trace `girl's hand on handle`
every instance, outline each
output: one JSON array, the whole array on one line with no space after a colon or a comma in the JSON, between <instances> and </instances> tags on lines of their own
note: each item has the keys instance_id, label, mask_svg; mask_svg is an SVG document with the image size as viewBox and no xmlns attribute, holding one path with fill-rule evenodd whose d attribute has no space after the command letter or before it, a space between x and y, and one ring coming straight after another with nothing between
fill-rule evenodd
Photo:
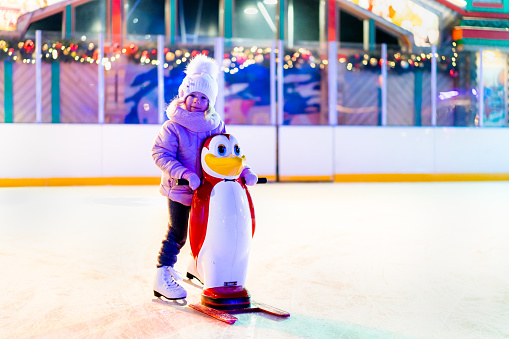
<instances>
[{"instance_id":1,"label":"girl's hand on handle","mask_svg":"<svg viewBox=\"0 0 509 339\"><path fill-rule=\"evenodd\" d=\"M258 176L255 174L251 172L249 172L245 174L243 178L244 178L245 184L249 186L253 186L257 183L258 179Z\"/></svg>"},{"instance_id":2,"label":"girl's hand on handle","mask_svg":"<svg viewBox=\"0 0 509 339\"><path fill-rule=\"evenodd\" d=\"M189 186L192 190L196 190L200 185L201 184L201 180L197 174L191 172L187 172L181 177L189 182Z\"/></svg>"}]
</instances>

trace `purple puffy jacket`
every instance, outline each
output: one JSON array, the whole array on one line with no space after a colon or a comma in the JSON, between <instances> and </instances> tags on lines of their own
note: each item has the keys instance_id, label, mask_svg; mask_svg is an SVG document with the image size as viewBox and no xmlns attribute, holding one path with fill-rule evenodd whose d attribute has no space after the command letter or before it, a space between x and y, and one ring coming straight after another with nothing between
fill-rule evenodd
<instances>
[{"instance_id":1,"label":"purple puffy jacket","mask_svg":"<svg viewBox=\"0 0 509 339\"><path fill-rule=\"evenodd\" d=\"M225 133L225 124L216 113L212 119L205 121L202 116L193 114L179 107L175 108L173 106L173 111L169 109L167 113L170 119L164 123L156 139L152 148L152 156L157 166L161 169L162 173L160 188L160 193L172 200L187 206L191 205L193 191L188 185L176 185L176 179L183 178L184 174L191 172L195 172L201 179L202 171L200 157L201 149L206 138L212 135L220 133ZM251 171L247 165L240 176L242 176Z\"/></svg>"}]
</instances>

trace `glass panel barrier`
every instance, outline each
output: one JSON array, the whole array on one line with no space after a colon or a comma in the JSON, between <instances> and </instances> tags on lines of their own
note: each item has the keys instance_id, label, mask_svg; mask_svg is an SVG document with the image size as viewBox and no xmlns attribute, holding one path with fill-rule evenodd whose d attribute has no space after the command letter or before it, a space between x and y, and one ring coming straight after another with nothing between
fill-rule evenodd
<instances>
[{"instance_id":1,"label":"glass panel barrier","mask_svg":"<svg viewBox=\"0 0 509 339\"><path fill-rule=\"evenodd\" d=\"M480 69L480 49L460 50L453 46L437 48L437 113L436 120L437 126L479 126L492 127L508 126L508 52L486 47L483 52L483 67ZM98 33L74 34L70 39L62 39L59 32L41 32L42 63L41 68L42 123L98 123ZM103 63L105 70L105 123L122 123L159 124L157 89L157 35L139 36L130 36L122 50L112 53L106 41ZM225 80L225 121L229 124L267 125L271 123L270 65L271 41L232 39L225 41L222 67ZM327 50L318 43L300 43L292 47L284 46L283 75L284 125L328 125L328 85ZM374 51L365 52L359 44L342 44L338 50L337 78L338 88L337 112L339 125L381 125L381 48L377 45ZM397 48L389 48L387 58L387 126L431 126L431 48L414 48L413 53L404 53ZM0 85L0 122L36 123L35 32L30 32L22 39L0 38L0 75L4 80ZM214 57L214 39L200 36L191 44L185 44L178 40L172 46L167 38L164 44L164 70L165 104L169 104L177 95L188 60L200 52ZM483 78L483 120L479 119L479 82Z\"/></svg>"},{"instance_id":2,"label":"glass panel barrier","mask_svg":"<svg viewBox=\"0 0 509 339\"><path fill-rule=\"evenodd\" d=\"M328 115L327 95L328 91L327 64L327 51L325 47L322 48L318 43L301 43L292 47L285 45L283 65L284 85L284 125L328 125L329 120Z\"/></svg>"},{"instance_id":3,"label":"glass panel barrier","mask_svg":"<svg viewBox=\"0 0 509 339\"><path fill-rule=\"evenodd\" d=\"M90 33L84 34L76 33L72 41L74 42L53 40L51 47L52 51L47 53L43 57L51 58L51 54L56 50L61 50L61 53L57 59L62 60L57 64L52 64L52 88L57 86L56 83L60 78L59 85L59 100L52 97L52 110L54 110L54 120L57 120L56 114L60 113L60 123L98 123L98 93L97 88L98 84L99 40L98 33ZM58 95L56 89L52 91L52 95ZM61 105L58 111L53 105ZM44 54L45 44L43 43L42 49ZM50 42L47 47L50 48Z\"/></svg>"},{"instance_id":4,"label":"glass panel barrier","mask_svg":"<svg viewBox=\"0 0 509 339\"><path fill-rule=\"evenodd\" d=\"M487 47L482 52L483 62L482 75L484 91L484 110L483 127L502 127L507 126L507 87L508 61L507 54L496 49ZM478 52L477 64L478 72L478 78L480 78L479 60L480 52Z\"/></svg>"},{"instance_id":5,"label":"glass panel barrier","mask_svg":"<svg viewBox=\"0 0 509 339\"><path fill-rule=\"evenodd\" d=\"M478 126L478 90L476 68L476 61L477 57L475 52L467 51L458 51L454 46L446 48L437 48L437 126Z\"/></svg>"},{"instance_id":6,"label":"glass panel barrier","mask_svg":"<svg viewBox=\"0 0 509 339\"><path fill-rule=\"evenodd\" d=\"M27 56L20 56L23 61L15 60L10 64L11 68L12 84L12 112L13 118L12 122L17 123L32 123L36 122L36 103L34 99L36 92L36 78L35 80L36 66L30 61L32 60L31 56L25 55ZM8 67L7 70L9 72Z\"/></svg>"},{"instance_id":7,"label":"glass panel barrier","mask_svg":"<svg viewBox=\"0 0 509 339\"><path fill-rule=\"evenodd\" d=\"M0 45L2 64L2 113L2 117L0 121L10 123L14 122L29 123L36 122L35 97L35 60L32 55L35 50L35 39L29 37L20 39L0 38Z\"/></svg>"},{"instance_id":8,"label":"glass panel barrier","mask_svg":"<svg viewBox=\"0 0 509 339\"><path fill-rule=\"evenodd\" d=\"M339 125L367 125L376 126L381 124L381 74L379 61L382 50L378 47L374 52L367 52L362 50L362 46L356 44L352 44L348 46L343 45L338 51L338 101L337 108Z\"/></svg>"},{"instance_id":9,"label":"glass panel barrier","mask_svg":"<svg viewBox=\"0 0 509 339\"><path fill-rule=\"evenodd\" d=\"M431 126L431 56L431 48L415 48L413 53L404 53L400 50L388 49L387 56L387 125L398 126Z\"/></svg>"},{"instance_id":10,"label":"glass panel barrier","mask_svg":"<svg viewBox=\"0 0 509 339\"><path fill-rule=\"evenodd\" d=\"M106 68L105 73L105 123L145 124L149 123L158 124L157 89L158 84L157 69L157 35L140 37L131 35L122 50L123 58L118 62L112 63L111 69Z\"/></svg>"},{"instance_id":11,"label":"glass panel barrier","mask_svg":"<svg viewBox=\"0 0 509 339\"><path fill-rule=\"evenodd\" d=\"M135 41L135 37L131 36L131 42L124 48L123 53L126 57L124 64L120 64L114 74L118 81L117 101L113 102L109 96L112 91L108 89L108 77L106 81L107 93L106 114L110 123L126 123L159 124L158 106L157 47L156 36L152 36L154 41L140 40ZM194 56L201 53L214 58L214 47L208 41L201 44L182 44L170 45L168 38L164 44L164 101L167 106L178 94L178 89L185 76L184 70L189 60Z\"/></svg>"},{"instance_id":12,"label":"glass panel barrier","mask_svg":"<svg viewBox=\"0 0 509 339\"><path fill-rule=\"evenodd\" d=\"M225 108L224 116L226 124L270 125L271 121L270 112L270 53L271 51L270 42L255 41L244 39L234 39L225 41L223 65L221 65L224 72L225 86L224 84Z\"/></svg>"},{"instance_id":13,"label":"glass panel barrier","mask_svg":"<svg viewBox=\"0 0 509 339\"><path fill-rule=\"evenodd\" d=\"M98 78L98 33L77 34L70 38L62 39L59 32L41 31L41 83L42 113L41 122L46 123L98 123L98 115L97 86ZM36 108L35 59L33 59L33 82L28 85L29 89L33 94L25 104L31 108L35 117ZM27 34L35 43L35 34L33 37ZM20 112L16 107L16 115Z\"/></svg>"},{"instance_id":14,"label":"glass panel barrier","mask_svg":"<svg viewBox=\"0 0 509 339\"><path fill-rule=\"evenodd\" d=\"M97 122L97 104L93 105L98 93L95 88L97 82L97 66L94 62L95 45L90 43L84 35L79 38L62 39L60 33L52 32L41 32L41 87L42 109L41 122L45 123L72 122L82 123L91 122ZM2 69L4 77L2 96L3 122L36 122L36 85L35 32L28 32L24 39L0 39L0 48L2 55ZM89 61L95 64L90 66Z\"/></svg>"}]
</instances>

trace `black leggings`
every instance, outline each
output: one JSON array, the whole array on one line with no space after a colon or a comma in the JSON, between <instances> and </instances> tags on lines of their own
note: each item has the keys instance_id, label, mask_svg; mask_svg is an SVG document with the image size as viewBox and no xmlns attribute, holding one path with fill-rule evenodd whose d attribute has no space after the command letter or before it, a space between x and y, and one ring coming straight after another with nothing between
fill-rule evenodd
<instances>
[{"instance_id":1,"label":"black leggings","mask_svg":"<svg viewBox=\"0 0 509 339\"><path fill-rule=\"evenodd\" d=\"M191 207L182 204L169 199L168 200L169 217L168 230L165 240L162 243L158 258L158 267L165 266L171 266L173 267L177 260L177 256L186 242L188 229L189 217Z\"/></svg>"}]
</instances>

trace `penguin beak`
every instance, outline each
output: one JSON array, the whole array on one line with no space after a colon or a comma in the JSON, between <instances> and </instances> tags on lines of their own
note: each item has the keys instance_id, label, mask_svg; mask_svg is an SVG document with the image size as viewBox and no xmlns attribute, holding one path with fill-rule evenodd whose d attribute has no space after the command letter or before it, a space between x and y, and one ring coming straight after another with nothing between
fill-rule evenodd
<instances>
[{"instance_id":1,"label":"penguin beak","mask_svg":"<svg viewBox=\"0 0 509 339\"><path fill-rule=\"evenodd\" d=\"M239 175L244 167L244 163L246 159L245 156L239 157L232 154L227 157L217 157L212 154L205 154L205 161L209 168L215 172L222 175L227 176L235 176Z\"/></svg>"}]
</instances>

